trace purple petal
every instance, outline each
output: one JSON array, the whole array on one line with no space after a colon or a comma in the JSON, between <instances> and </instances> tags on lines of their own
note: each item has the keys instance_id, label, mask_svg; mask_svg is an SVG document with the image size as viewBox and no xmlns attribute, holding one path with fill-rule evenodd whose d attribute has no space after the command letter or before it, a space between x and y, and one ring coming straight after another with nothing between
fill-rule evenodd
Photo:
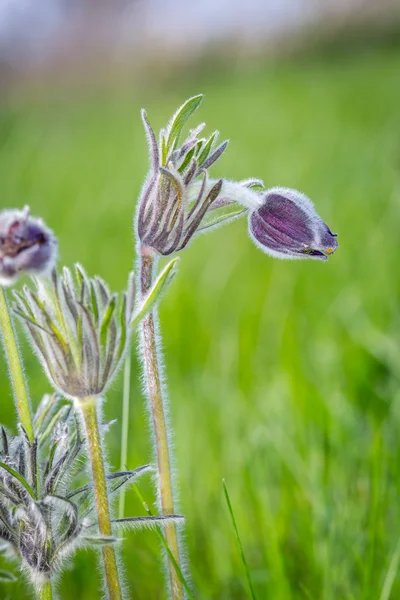
<instances>
[{"instance_id":1,"label":"purple petal","mask_svg":"<svg viewBox=\"0 0 400 600\"><path fill-rule=\"evenodd\" d=\"M42 222L29 216L29 209L22 211L5 210L0 213L0 277L2 285L14 283L20 272L39 274L52 267L55 259L57 244L53 235Z\"/></svg>"},{"instance_id":2,"label":"purple petal","mask_svg":"<svg viewBox=\"0 0 400 600\"><path fill-rule=\"evenodd\" d=\"M327 255L334 252L338 245L335 236L317 214L310 200L305 196L295 190L283 188L273 188L266 193L262 206L256 210L252 211L249 216L249 233L256 244L265 252L275 257L288 258L310 258L322 260L327 260Z\"/></svg>"}]
</instances>

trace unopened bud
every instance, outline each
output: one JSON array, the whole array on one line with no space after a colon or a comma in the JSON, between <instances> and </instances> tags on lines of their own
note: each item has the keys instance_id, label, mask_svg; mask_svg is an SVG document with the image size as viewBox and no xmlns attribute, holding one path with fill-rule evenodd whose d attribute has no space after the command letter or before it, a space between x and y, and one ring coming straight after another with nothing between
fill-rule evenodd
<instances>
[{"instance_id":1,"label":"unopened bud","mask_svg":"<svg viewBox=\"0 0 400 600\"><path fill-rule=\"evenodd\" d=\"M42 220L30 217L29 208L25 206L24 210L5 210L0 212L0 285L6 286L13 285L21 273L34 274L40 274L50 271L55 262L57 249L57 242L53 234L46 226Z\"/></svg>"}]
</instances>

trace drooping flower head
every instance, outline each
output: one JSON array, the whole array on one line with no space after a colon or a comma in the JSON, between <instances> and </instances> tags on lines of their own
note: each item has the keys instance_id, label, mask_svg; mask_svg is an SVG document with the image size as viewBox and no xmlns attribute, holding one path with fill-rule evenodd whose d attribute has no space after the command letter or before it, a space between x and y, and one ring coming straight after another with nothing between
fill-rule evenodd
<instances>
[{"instance_id":1,"label":"drooping flower head","mask_svg":"<svg viewBox=\"0 0 400 600\"><path fill-rule=\"evenodd\" d=\"M147 135L151 158L151 168L140 198L136 227L142 249L148 248L162 255L167 255L184 249L194 236L248 213L250 236L259 248L273 257L294 259L307 258L325 260L338 246L336 237L318 215L310 199L296 190L277 187L265 190L262 181L255 179L235 182L224 179L210 179L208 170L224 152L227 141L215 147L218 132L214 132L208 139L198 137L205 124L191 131L185 141L180 145L179 141L184 125L201 103L202 95L190 99L178 109L165 130L161 130L158 142L143 110L142 116Z\"/></svg>"},{"instance_id":2,"label":"drooping flower head","mask_svg":"<svg viewBox=\"0 0 400 600\"><path fill-rule=\"evenodd\" d=\"M292 189L276 187L268 190L260 196L259 207L249 211L249 233L256 245L266 253L276 258L299 259L307 258L324 260L338 248L336 236L318 215L310 199L302 193Z\"/></svg>"},{"instance_id":3,"label":"drooping flower head","mask_svg":"<svg viewBox=\"0 0 400 600\"><path fill-rule=\"evenodd\" d=\"M25 206L24 210L5 210L0 212L0 285L6 286L14 284L21 273L34 274L39 274L50 271L55 262L57 249L57 242L54 236L41 219L30 217L29 208Z\"/></svg>"}]
</instances>

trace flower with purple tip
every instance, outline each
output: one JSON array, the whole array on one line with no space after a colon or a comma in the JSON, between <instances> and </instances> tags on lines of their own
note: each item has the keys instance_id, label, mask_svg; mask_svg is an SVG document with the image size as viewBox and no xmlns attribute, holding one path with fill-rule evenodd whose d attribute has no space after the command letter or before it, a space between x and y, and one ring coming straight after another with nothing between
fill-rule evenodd
<instances>
[{"instance_id":1,"label":"flower with purple tip","mask_svg":"<svg viewBox=\"0 0 400 600\"><path fill-rule=\"evenodd\" d=\"M6 286L14 283L22 272L29 274L39 274L50 271L54 264L56 256L57 244L55 237L42 220L31 217L28 206L21 210L5 210L0 212L0 285Z\"/></svg>"},{"instance_id":2,"label":"flower with purple tip","mask_svg":"<svg viewBox=\"0 0 400 600\"><path fill-rule=\"evenodd\" d=\"M336 236L319 216L309 198L296 190L285 188L276 187L268 190L260 197L260 206L250 211L249 216L249 234L257 246L266 253L274 257L290 259L300 259L307 258L324 260L338 248Z\"/></svg>"}]
</instances>

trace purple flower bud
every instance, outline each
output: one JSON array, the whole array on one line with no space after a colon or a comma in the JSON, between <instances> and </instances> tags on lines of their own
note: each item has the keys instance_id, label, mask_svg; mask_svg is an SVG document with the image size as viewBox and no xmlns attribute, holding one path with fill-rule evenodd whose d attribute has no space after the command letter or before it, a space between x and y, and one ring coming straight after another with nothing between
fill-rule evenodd
<instances>
[{"instance_id":1,"label":"purple flower bud","mask_svg":"<svg viewBox=\"0 0 400 600\"><path fill-rule=\"evenodd\" d=\"M276 258L297 259L308 258L326 260L328 255L332 254L338 246L336 236L317 214L311 201L307 196L293 189L276 187L268 190L263 197L262 204L256 209L251 211L249 215L249 233L256 245L266 253Z\"/></svg>"},{"instance_id":2,"label":"purple flower bud","mask_svg":"<svg viewBox=\"0 0 400 600\"><path fill-rule=\"evenodd\" d=\"M30 216L28 206L21 211L17 210L5 210L0 212L0 285L6 286L11 285L17 280L20 273L24 272L28 274L39 274L50 270L54 265L57 247L57 242L51 231L47 228L41 219L36 219Z\"/></svg>"}]
</instances>

